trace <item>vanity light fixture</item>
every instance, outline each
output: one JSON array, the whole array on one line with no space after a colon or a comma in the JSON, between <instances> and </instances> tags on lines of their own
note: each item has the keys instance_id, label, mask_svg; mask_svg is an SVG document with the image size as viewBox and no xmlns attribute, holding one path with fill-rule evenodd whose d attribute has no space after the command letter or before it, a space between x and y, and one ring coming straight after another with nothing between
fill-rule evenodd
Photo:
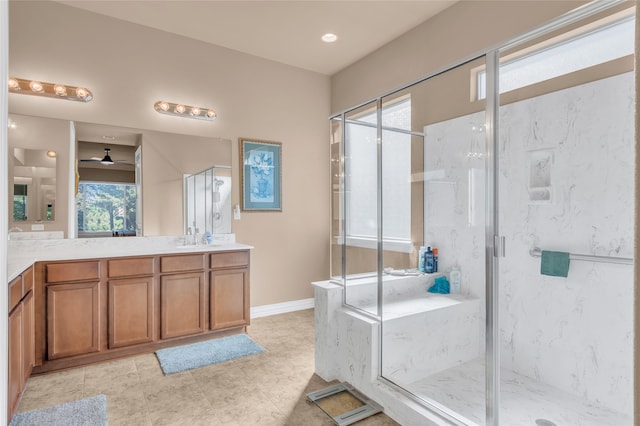
<instances>
[{"instance_id":1,"label":"vanity light fixture","mask_svg":"<svg viewBox=\"0 0 640 426\"><path fill-rule=\"evenodd\" d=\"M93 98L92 92L85 88L60 84L42 82L35 80L27 80L13 77L8 80L9 92L23 94L39 96L70 100L82 102L90 102Z\"/></svg>"},{"instance_id":2,"label":"vanity light fixture","mask_svg":"<svg viewBox=\"0 0 640 426\"><path fill-rule=\"evenodd\" d=\"M217 117L216 113L211 109L191 106L163 101L159 101L154 104L154 108L158 113L190 118L212 121L216 119Z\"/></svg>"}]
</instances>

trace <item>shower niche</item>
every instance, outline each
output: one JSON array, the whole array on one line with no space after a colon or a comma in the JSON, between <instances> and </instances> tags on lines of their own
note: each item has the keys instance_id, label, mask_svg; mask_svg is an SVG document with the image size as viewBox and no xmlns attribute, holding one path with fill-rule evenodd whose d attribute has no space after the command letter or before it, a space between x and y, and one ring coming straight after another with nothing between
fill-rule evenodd
<instances>
[{"instance_id":1,"label":"shower niche","mask_svg":"<svg viewBox=\"0 0 640 426\"><path fill-rule=\"evenodd\" d=\"M224 166L214 166L198 173L185 176L184 181L184 234L203 235L208 233L214 236L218 234L231 234L231 168Z\"/></svg>"}]
</instances>

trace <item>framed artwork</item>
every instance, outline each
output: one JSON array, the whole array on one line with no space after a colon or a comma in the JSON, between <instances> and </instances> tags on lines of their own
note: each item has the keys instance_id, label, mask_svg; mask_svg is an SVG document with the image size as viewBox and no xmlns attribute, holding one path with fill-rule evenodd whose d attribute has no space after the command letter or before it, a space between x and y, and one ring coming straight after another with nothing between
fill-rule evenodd
<instances>
[{"instance_id":1,"label":"framed artwork","mask_svg":"<svg viewBox=\"0 0 640 426\"><path fill-rule=\"evenodd\" d=\"M241 165L240 169L241 189L241 207L243 211L282 211L282 196L281 192L282 166L282 143L240 138L240 155Z\"/></svg>"}]
</instances>

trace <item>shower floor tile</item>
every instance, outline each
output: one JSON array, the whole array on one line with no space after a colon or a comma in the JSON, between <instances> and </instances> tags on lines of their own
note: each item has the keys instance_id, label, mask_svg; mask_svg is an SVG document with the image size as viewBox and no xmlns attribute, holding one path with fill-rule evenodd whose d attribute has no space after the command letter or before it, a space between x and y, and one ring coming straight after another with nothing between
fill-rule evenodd
<instances>
[{"instance_id":1,"label":"shower floor tile","mask_svg":"<svg viewBox=\"0 0 640 426\"><path fill-rule=\"evenodd\" d=\"M522 375L506 370L501 370L501 397L500 424L512 426L535 426L538 419L547 420L559 426L633 426L633 421L630 417L582 399L578 397ZM447 407L478 424L484 424L485 412L485 388L483 359L477 359L403 386L409 391L419 397L434 401Z\"/></svg>"}]
</instances>

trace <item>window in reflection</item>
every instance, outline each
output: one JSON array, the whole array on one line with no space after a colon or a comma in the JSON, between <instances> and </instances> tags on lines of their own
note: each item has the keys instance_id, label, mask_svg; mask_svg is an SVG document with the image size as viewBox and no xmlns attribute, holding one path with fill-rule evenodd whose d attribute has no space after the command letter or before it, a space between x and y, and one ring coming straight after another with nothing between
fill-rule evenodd
<instances>
[{"instance_id":1,"label":"window in reflection","mask_svg":"<svg viewBox=\"0 0 640 426\"><path fill-rule=\"evenodd\" d=\"M136 223L136 188L135 184L94 183L80 182L78 188L77 202L78 222L78 232L91 233L107 232L118 233L118 235L135 235Z\"/></svg>"},{"instance_id":2,"label":"window in reflection","mask_svg":"<svg viewBox=\"0 0 640 426\"><path fill-rule=\"evenodd\" d=\"M13 211L13 221L23 221L27 220L27 184L14 184Z\"/></svg>"}]
</instances>

